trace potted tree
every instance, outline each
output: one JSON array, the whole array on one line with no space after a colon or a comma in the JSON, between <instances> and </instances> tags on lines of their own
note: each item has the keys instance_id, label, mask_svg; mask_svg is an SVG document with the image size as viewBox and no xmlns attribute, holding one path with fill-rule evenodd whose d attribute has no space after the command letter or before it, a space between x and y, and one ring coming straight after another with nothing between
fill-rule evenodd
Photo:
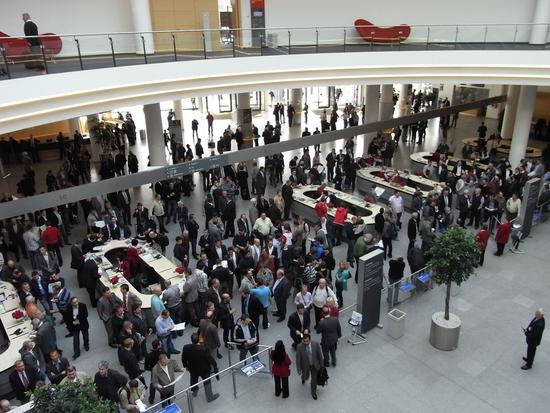
<instances>
[{"instance_id":1,"label":"potted tree","mask_svg":"<svg viewBox=\"0 0 550 413\"><path fill-rule=\"evenodd\" d=\"M111 152L116 146L117 141L113 129L109 125L102 121L94 120L91 126L89 131L91 140L92 139L101 146L102 152L100 155L100 160L105 160L111 157Z\"/></svg>"},{"instance_id":2,"label":"potted tree","mask_svg":"<svg viewBox=\"0 0 550 413\"><path fill-rule=\"evenodd\" d=\"M445 308L443 312L437 312L432 315L430 334L430 343L438 349L447 351L456 349L458 345L461 321L457 315L450 313L450 308L451 287L453 283L459 286L473 274L475 266L479 260L479 250L475 238L467 234L461 227L454 226L449 228L439 237L435 241L429 251L430 257L428 264L432 270L432 280L439 285L445 285Z\"/></svg>"},{"instance_id":3,"label":"potted tree","mask_svg":"<svg viewBox=\"0 0 550 413\"><path fill-rule=\"evenodd\" d=\"M82 382L77 381L58 385L52 384L36 388L33 392L33 406L30 411L34 413L57 413L61 412L66 413L114 413L118 412L118 406L114 402L100 398L96 392L94 383L90 380L85 380Z\"/></svg>"}]
</instances>

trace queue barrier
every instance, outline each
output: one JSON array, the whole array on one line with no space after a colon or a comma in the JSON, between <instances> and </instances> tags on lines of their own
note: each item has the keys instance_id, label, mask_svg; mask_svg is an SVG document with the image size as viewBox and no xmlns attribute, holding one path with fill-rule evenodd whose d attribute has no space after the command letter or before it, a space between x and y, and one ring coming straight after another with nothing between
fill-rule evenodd
<instances>
[{"instance_id":1,"label":"queue barrier","mask_svg":"<svg viewBox=\"0 0 550 413\"><path fill-rule=\"evenodd\" d=\"M385 291L387 295L388 311L389 313L395 305L402 303L418 295L418 292L425 292L433 288L432 271L430 267L427 266L394 283L390 283L385 276L386 284Z\"/></svg>"}]
</instances>

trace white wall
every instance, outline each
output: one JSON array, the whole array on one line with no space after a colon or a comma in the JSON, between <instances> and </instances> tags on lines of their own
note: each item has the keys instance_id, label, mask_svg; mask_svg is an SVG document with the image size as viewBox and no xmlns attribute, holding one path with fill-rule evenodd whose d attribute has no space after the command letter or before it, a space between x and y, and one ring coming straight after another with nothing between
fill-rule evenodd
<instances>
[{"instance_id":1,"label":"white wall","mask_svg":"<svg viewBox=\"0 0 550 413\"><path fill-rule=\"evenodd\" d=\"M133 31L132 13L130 9L131 0L57 0L53 1L39 0L0 0L0 31L13 36L23 36L23 28L22 13L27 12L31 15L32 20L38 25L39 33L54 33L59 35L81 33L109 33ZM110 53L110 45L106 36L79 37L82 54ZM135 48L134 36L129 35L113 36L115 52L133 52ZM74 55L78 52L74 41L72 37L63 39L62 55Z\"/></svg>"},{"instance_id":2,"label":"white wall","mask_svg":"<svg viewBox=\"0 0 550 413\"><path fill-rule=\"evenodd\" d=\"M459 41L471 41L476 38L483 39L485 30L485 24L522 24L531 23L536 0L522 0L518 1L502 0L466 0L458 1L424 0L420 1L402 0L393 0L384 2L379 0L267 0L265 4L266 12L266 28L287 27L340 26L353 27L355 19L365 19L378 26L401 24L416 25L451 25L453 28L430 28L430 41L454 41L456 34L456 25L478 24L482 26L460 29L459 34ZM515 34L517 41L529 41L529 28L520 25L516 36L515 28L494 27L489 30L487 41L513 41ZM334 40L343 41L343 30L320 30L319 35L319 42ZM306 31L292 33L292 41L314 43L315 31ZM425 41L427 34L427 28L413 28L410 40ZM350 43L360 41L352 37L357 35L355 30L348 30L346 42ZM286 31L279 31L279 37L285 36Z\"/></svg>"}]
</instances>

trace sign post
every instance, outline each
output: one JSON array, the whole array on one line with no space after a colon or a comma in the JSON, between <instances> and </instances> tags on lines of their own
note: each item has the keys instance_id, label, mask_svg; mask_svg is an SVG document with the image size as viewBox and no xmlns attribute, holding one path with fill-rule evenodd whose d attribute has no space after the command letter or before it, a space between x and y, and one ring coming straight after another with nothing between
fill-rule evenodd
<instances>
[{"instance_id":1,"label":"sign post","mask_svg":"<svg viewBox=\"0 0 550 413\"><path fill-rule=\"evenodd\" d=\"M383 250L377 249L359 258L359 271L357 295L357 311L362 314L362 320L360 332L365 333L379 325L381 296L383 275Z\"/></svg>"}]
</instances>

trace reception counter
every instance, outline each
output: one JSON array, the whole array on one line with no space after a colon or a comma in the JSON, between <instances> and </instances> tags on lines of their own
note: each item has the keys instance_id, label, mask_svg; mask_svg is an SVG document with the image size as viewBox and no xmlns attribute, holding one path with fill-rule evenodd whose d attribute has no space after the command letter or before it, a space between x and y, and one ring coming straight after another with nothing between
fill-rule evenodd
<instances>
[{"instance_id":1,"label":"reception counter","mask_svg":"<svg viewBox=\"0 0 550 413\"><path fill-rule=\"evenodd\" d=\"M130 244L131 240L116 240L110 241L104 245L95 248L93 253L87 254L87 258L92 255L100 257L103 261L100 267L101 275L100 282L105 286L111 288L114 294L121 298L123 297L119 287L123 284L127 284L132 292L138 296L141 300L143 309L150 309L151 305L151 294L145 294L139 291L123 277L122 273L118 272L114 269L111 261L108 257L114 253L127 249ZM144 268L153 271L158 278L159 285L164 288L164 282L168 280L181 286L184 282L184 274L180 274L175 270L178 266L158 252L147 247L142 244L138 247L143 248L143 252L139 255L140 261ZM115 285L110 281L114 275L118 275L118 281Z\"/></svg>"},{"instance_id":2,"label":"reception counter","mask_svg":"<svg viewBox=\"0 0 550 413\"><path fill-rule=\"evenodd\" d=\"M431 152L417 152L410 155L411 163L411 168L414 173L423 173L423 168L427 165L429 161L436 162L436 159ZM447 168L450 172L461 161L464 159L452 156L447 156ZM466 163L466 169L472 168L474 164L481 170L485 170L488 166L486 164L469 160Z\"/></svg>"},{"instance_id":3,"label":"reception counter","mask_svg":"<svg viewBox=\"0 0 550 413\"><path fill-rule=\"evenodd\" d=\"M503 139L499 142L492 140L487 140L486 143L488 152L493 148L496 148L497 152L505 155L509 155L511 148L512 141ZM534 147L528 146L524 158L538 158L542 157L542 150ZM471 146L477 148L478 144L478 137L469 137L462 140L463 144L467 146Z\"/></svg>"},{"instance_id":4,"label":"reception counter","mask_svg":"<svg viewBox=\"0 0 550 413\"><path fill-rule=\"evenodd\" d=\"M422 192L423 199L427 197L428 193L433 191L438 192L442 191L440 183L406 172L388 168L384 169L380 167L368 167L357 170L357 190L362 193L371 193L374 187L385 190L377 198L386 201L391 197L396 190L400 192L404 200L404 204L406 209L410 210L413 196L418 186Z\"/></svg>"},{"instance_id":5,"label":"reception counter","mask_svg":"<svg viewBox=\"0 0 550 413\"><path fill-rule=\"evenodd\" d=\"M1 340L0 353L0 396L8 395L13 392L9 383L9 374L11 373L14 363L22 357L19 352L24 341L29 339L33 330L31 320L27 318L26 313L20 302L19 296L13 285L8 282L0 281L0 329ZM12 315L15 310L20 310L25 316L25 317L16 320Z\"/></svg>"},{"instance_id":6,"label":"reception counter","mask_svg":"<svg viewBox=\"0 0 550 413\"><path fill-rule=\"evenodd\" d=\"M348 209L348 219L355 215L361 217L369 230L374 230L374 219L381 206L373 203L367 204L362 197L340 191L330 187L323 187L328 192L331 199ZM316 202L320 195L317 191L319 185L305 185L294 188L293 197L294 201L291 207L291 212L296 215L302 217L306 220L314 223L319 221L314 209ZM336 207L328 207L328 217L331 222L335 218Z\"/></svg>"}]
</instances>

